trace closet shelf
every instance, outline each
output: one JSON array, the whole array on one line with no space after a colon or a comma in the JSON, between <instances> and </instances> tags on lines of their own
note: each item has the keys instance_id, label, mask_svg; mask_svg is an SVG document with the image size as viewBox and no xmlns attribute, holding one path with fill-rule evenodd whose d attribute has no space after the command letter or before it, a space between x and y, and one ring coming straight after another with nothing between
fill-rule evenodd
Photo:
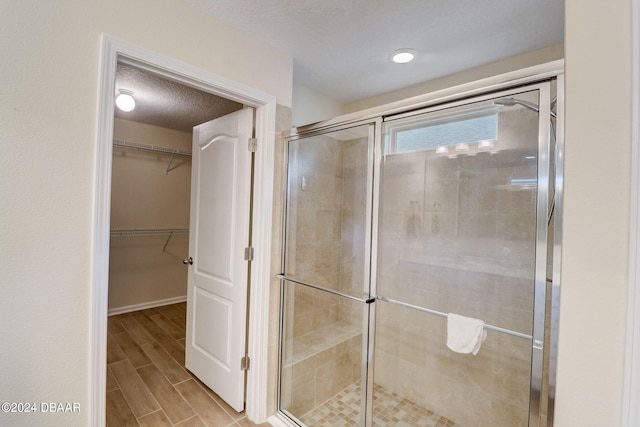
<instances>
[{"instance_id":1,"label":"closet shelf","mask_svg":"<svg viewBox=\"0 0 640 427\"><path fill-rule=\"evenodd\" d=\"M114 237L120 237L143 236L157 236L168 235L167 239L164 244L162 251L165 252L167 246L172 236L178 234L188 234L190 229L186 228L187 229L145 229L111 230L110 234Z\"/></svg>"},{"instance_id":2,"label":"closet shelf","mask_svg":"<svg viewBox=\"0 0 640 427\"><path fill-rule=\"evenodd\" d=\"M188 227L184 229L129 229L111 230L110 234L115 237L138 236L156 236L160 235L183 234L188 234L189 230Z\"/></svg>"},{"instance_id":3,"label":"closet shelf","mask_svg":"<svg viewBox=\"0 0 640 427\"><path fill-rule=\"evenodd\" d=\"M192 156L192 152L176 149L174 149L158 146L122 140L114 140L112 145L124 148L140 150L156 152L174 155Z\"/></svg>"},{"instance_id":4,"label":"closet shelf","mask_svg":"<svg viewBox=\"0 0 640 427\"><path fill-rule=\"evenodd\" d=\"M123 148L147 151L156 152L166 154L170 154L171 156L165 172L166 176L172 170L180 165L171 168L175 155L187 156L191 157L193 153L177 149L174 149L146 144L121 140L114 140L112 145Z\"/></svg>"}]
</instances>

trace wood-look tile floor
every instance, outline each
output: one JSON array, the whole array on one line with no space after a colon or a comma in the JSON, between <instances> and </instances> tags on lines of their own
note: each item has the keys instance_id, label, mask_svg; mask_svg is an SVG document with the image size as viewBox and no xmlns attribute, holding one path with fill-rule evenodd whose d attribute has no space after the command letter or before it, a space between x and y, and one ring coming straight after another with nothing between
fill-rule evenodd
<instances>
[{"instance_id":1,"label":"wood-look tile floor","mask_svg":"<svg viewBox=\"0 0 640 427\"><path fill-rule=\"evenodd\" d=\"M186 303L182 303L113 316L108 318L106 423L108 427L149 426L157 427L170 426L190 427L195 426L224 427L248 427L257 426L247 418L245 413L236 412L218 396L184 368Z\"/></svg>"}]
</instances>

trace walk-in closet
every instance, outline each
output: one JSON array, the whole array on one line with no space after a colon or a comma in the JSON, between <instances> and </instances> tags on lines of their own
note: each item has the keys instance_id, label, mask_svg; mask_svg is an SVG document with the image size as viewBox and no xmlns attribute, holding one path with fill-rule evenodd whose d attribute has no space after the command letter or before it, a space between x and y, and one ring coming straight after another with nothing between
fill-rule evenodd
<instances>
[{"instance_id":1,"label":"walk-in closet","mask_svg":"<svg viewBox=\"0 0 640 427\"><path fill-rule=\"evenodd\" d=\"M187 296L189 263L183 261L189 259L190 203L192 187L192 160L196 166L198 157L192 157L192 140L195 126L243 109L243 105L175 82L129 64L118 63L115 92L134 96L135 108L127 113L115 108L113 138L109 279L107 347L106 426L142 425L178 425L191 424L225 426L254 425L246 419L246 414L234 409L185 367L185 354L188 312Z\"/></svg>"},{"instance_id":2,"label":"walk-in closet","mask_svg":"<svg viewBox=\"0 0 640 427\"><path fill-rule=\"evenodd\" d=\"M187 271L181 261L188 253L189 208L191 163L191 133L116 118L114 128L111 223L109 307L111 313L129 312L136 309L185 301L187 284Z\"/></svg>"},{"instance_id":3,"label":"walk-in closet","mask_svg":"<svg viewBox=\"0 0 640 427\"><path fill-rule=\"evenodd\" d=\"M118 63L116 77L116 93L131 94L135 101L135 108L127 113L115 107L112 171L111 206L111 237L109 267L109 313L114 314L185 301L187 290L187 270L181 261L188 256L189 214L191 183L191 151L193 127L242 108L241 104L175 82L129 64Z\"/></svg>"}]
</instances>

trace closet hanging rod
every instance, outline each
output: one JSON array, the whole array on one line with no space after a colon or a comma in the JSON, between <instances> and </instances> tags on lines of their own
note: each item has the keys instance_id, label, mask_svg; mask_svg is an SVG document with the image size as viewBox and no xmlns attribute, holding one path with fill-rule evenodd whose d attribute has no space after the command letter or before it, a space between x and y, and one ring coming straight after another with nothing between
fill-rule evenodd
<instances>
[{"instance_id":1,"label":"closet hanging rod","mask_svg":"<svg viewBox=\"0 0 640 427\"><path fill-rule=\"evenodd\" d=\"M447 317L447 313L429 309L411 304L396 300L395 300L378 295L376 299L386 302L402 306L408 308L442 317ZM485 329L499 332L514 336L531 340L533 336L503 328L488 324L484 324Z\"/></svg>"},{"instance_id":2,"label":"closet hanging rod","mask_svg":"<svg viewBox=\"0 0 640 427\"><path fill-rule=\"evenodd\" d=\"M167 154L187 156L192 156L191 152L178 149L173 149L154 145L114 139L112 145L124 148L142 150L147 151L158 152Z\"/></svg>"},{"instance_id":3,"label":"closet hanging rod","mask_svg":"<svg viewBox=\"0 0 640 427\"><path fill-rule=\"evenodd\" d=\"M161 235L182 234L188 234L190 229L186 228L187 229L129 229L111 230L110 234L117 237L134 236L157 236Z\"/></svg>"}]
</instances>

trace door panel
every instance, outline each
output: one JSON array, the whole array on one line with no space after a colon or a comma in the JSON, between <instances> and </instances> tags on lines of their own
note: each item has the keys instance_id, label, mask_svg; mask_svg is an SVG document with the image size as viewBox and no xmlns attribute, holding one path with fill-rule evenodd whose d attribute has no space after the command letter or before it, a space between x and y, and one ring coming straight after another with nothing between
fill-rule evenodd
<instances>
[{"instance_id":1,"label":"door panel","mask_svg":"<svg viewBox=\"0 0 640 427\"><path fill-rule=\"evenodd\" d=\"M548 224L553 197L550 191L554 130L550 83L544 82L385 117L381 126L364 133L366 127L346 124L292 136L288 143L286 208L282 282L279 411L298 425L424 426L429 425L506 427L543 425L548 409L539 396L545 395L544 371L546 286ZM479 352L451 349L448 342L451 312L484 327Z\"/></svg>"},{"instance_id":2,"label":"door panel","mask_svg":"<svg viewBox=\"0 0 640 427\"><path fill-rule=\"evenodd\" d=\"M369 294L367 246L370 235L367 230L371 210L369 185L372 165L370 158L373 148L373 125L367 124L333 131L322 135L305 137L288 143L289 157L285 257L282 310L283 316L280 397L280 409L307 426L328 425L363 425L366 375L365 347L368 341L367 323L370 310L363 295ZM327 419L327 415L343 410L345 419Z\"/></svg>"},{"instance_id":3,"label":"door panel","mask_svg":"<svg viewBox=\"0 0 640 427\"><path fill-rule=\"evenodd\" d=\"M196 289L195 293L194 322L194 345L201 352L205 354L222 368L226 370L230 370L230 359L228 342L230 333L229 328L231 324L231 305L229 301L224 299L219 298L214 294L202 289Z\"/></svg>"},{"instance_id":4,"label":"door panel","mask_svg":"<svg viewBox=\"0 0 640 427\"><path fill-rule=\"evenodd\" d=\"M235 182L225 179L234 176L234 146L238 140L228 135L216 135L217 140L210 142L205 139L204 146L200 148L200 163L208 166L199 172L201 182L207 183L207 191L200 194L205 198L198 202L198 218L216 218L216 221L201 221L197 224L200 226L199 234L205 238L197 239L197 250L199 254L199 261L196 265L197 273L230 286L233 281L233 271L231 263L234 241L232 237L234 217L226 212L234 206ZM216 236L215 242L203 236Z\"/></svg>"},{"instance_id":5,"label":"door panel","mask_svg":"<svg viewBox=\"0 0 640 427\"><path fill-rule=\"evenodd\" d=\"M392 121L387 124L383 159L378 240L377 303L373 413L378 415L388 403L379 397L389 393L401 396L420 419L417 425L428 425L435 418L456 426L525 427L529 422L533 355L536 348L532 345L537 264L546 262L537 255L537 230L546 228L546 211L540 218L538 197L544 198L546 177L539 161L546 153L539 152L540 120L537 107L540 103L539 90L512 94L513 98L490 99ZM487 334L477 355L456 353L447 347L447 312L483 320Z\"/></svg>"},{"instance_id":6,"label":"door panel","mask_svg":"<svg viewBox=\"0 0 640 427\"><path fill-rule=\"evenodd\" d=\"M244 410L244 373L240 365L245 352L248 269L244 256L244 250L249 241L250 212L251 154L247 148L248 139L251 135L253 115L251 109L245 109L194 127L193 137L192 196L191 204L190 253L194 263L189 270L188 287L186 355L186 367L237 411Z\"/></svg>"}]
</instances>

